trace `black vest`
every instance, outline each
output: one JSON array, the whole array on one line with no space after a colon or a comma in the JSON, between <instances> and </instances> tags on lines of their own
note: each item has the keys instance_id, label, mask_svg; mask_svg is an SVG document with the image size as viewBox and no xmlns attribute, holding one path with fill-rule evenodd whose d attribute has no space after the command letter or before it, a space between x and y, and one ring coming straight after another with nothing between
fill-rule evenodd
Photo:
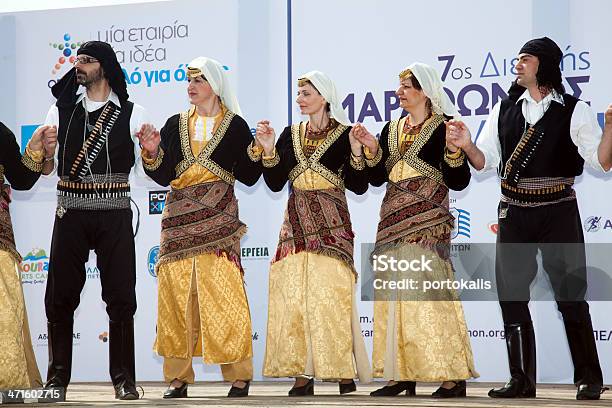
<instances>
[{"instance_id":1,"label":"black vest","mask_svg":"<svg viewBox=\"0 0 612 408\"><path fill-rule=\"evenodd\" d=\"M75 105L58 107L59 113L58 146L58 173L60 177L69 175L72 166L83 145L85 122L85 109L80 101ZM130 120L133 108L133 103L124 100L121 107L121 111L109 134L107 141L108 147L108 156L110 160L110 167L113 173L122 173L129 174L135 162L134 149L134 144L131 137ZM107 148L105 144L91 165L91 173L96 174L105 174L107 170ZM103 111L103 107L98 110L89 113L89 123L93 125ZM85 138L89 137L89 132L85 132Z\"/></svg>"},{"instance_id":2,"label":"black vest","mask_svg":"<svg viewBox=\"0 0 612 408\"><path fill-rule=\"evenodd\" d=\"M536 125L545 123L543 139L535 151L533 157L527 166L521 173L521 178L546 177L575 177L583 173L584 159L578 154L578 149L571 139L570 132L570 126L572 114L579 99L564 93L564 106L553 101L544 115ZM518 103L512 99L506 99L501 102L498 126L502 157L501 164L503 174L503 168L515 149L525 130L526 121L522 113L522 102Z\"/></svg>"}]
</instances>

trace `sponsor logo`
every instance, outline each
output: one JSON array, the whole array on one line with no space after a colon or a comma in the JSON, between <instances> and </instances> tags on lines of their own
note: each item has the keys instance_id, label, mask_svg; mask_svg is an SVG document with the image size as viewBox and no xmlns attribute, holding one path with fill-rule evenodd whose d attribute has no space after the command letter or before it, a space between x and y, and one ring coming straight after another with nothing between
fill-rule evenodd
<instances>
[{"instance_id":1,"label":"sponsor logo","mask_svg":"<svg viewBox=\"0 0 612 408\"><path fill-rule=\"evenodd\" d=\"M77 48L81 46L82 42L78 41L78 42L73 41L71 34L65 32L59 42L49 42L48 46L54 49L56 53L53 58L53 63L51 71L52 76L47 83L48 87L51 88L63 74L71 68L76 58Z\"/></svg>"},{"instance_id":2,"label":"sponsor logo","mask_svg":"<svg viewBox=\"0 0 612 408\"><path fill-rule=\"evenodd\" d=\"M86 268L86 275L87 279L99 279L100 277L100 272L97 266L93 266L92 268L91 266Z\"/></svg>"},{"instance_id":3,"label":"sponsor logo","mask_svg":"<svg viewBox=\"0 0 612 408\"><path fill-rule=\"evenodd\" d=\"M47 346L48 344L48 334L46 333L39 333L36 338L36 342L37 346ZM81 340L81 333L79 332L73 332L73 345L79 345Z\"/></svg>"},{"instance_id":4,"label":"sponsor logo","mask_svg":"<svg viewBox=\"0 0 612 408\"><path fill-rule=\"evenodd\" d=\"M453 239L459 236L463 236L467 238L471 238L471 216L469 211L459 208L453 207L449 209L451 213L455 218L454 223L454 228L451 234L451 238Z\"/></svg>"},{"instance_id":5,"label":"sponsor logo","mask_svg":"<svg viewBox=\"0 0 612 408\"><path fill-rule=\"evenodd\" d=\"M148 270L149 274L153 277L157 277L156 276L155 266L158 260L159 254L159 246L155 246L150 249L147 259Z\"/></svg>"},{"instance_id":6,"label":"sponsor logo","mask_svg":"<svg viewBox=\"0 0 612 408\"><path fill-rule=\"evenodd\" d=\"M241 258L246 259L266 259L270 257L268 247L241 247Z\"/></svg>"},{"instance_id":7,"label":"sponsor logo","mask_svg":"<svg viewBox=\"0 0 612 408\"><path fill-rule=\"evenodd\" d=\"M63 41L55 43L49 43L49 46L57 50L59 54L59 56L57 60L54 64L51 72L53 75L57 75L67 61L70 65L74 64L76 56L76 48L81 46L81 42L72 42L71 34L65 33L62 39Z\"/></svg>"},{"instance_id":8,"label":"sponsor logo","mask_svg":"<svg viewBox=\"0 0 612 408\"><path fill-rule=\"evenodd\" d=\"M162 214L163 210L165 206L166 199L168 192L166 189L161 191L149 191L149 215L157 215Z\"/></svg>"},{"instance_id":9,"label":"sponsor logo","mask_svg":"<svg viewBox=\"0 0 612 408\"><path fill-rule=\"evenodd\" d=\"M36 248L30 251L23 259L21 266L21 279L23 284L38 284L45 283L47 278L49 265L49 259L44 249Z\"/></svg>"},{"instance_id":10,"label":"sponsor logo","mask_svg":"<svg viewBox=\"0 0 612 408\"><path fill-rule=\"evenodd\" d=\"M497 221L493 221L488 223L488 230L492 233L496 235L497 235L499 229L499 225Z\"/></svg>"},{"instance_id":11,"label":"sponsor logo","mask_svg":"<svg viewBox=\"0 0 612 408\"><path fill-rule=\"evenodd\" d=\"M584 221L583 225L586 232L596 232L600 230L602 217L594 216L590 216Z\"/></svg>"},{"instance_id":12,"label":"sponsor logo","mask_svg":"<svg viewBox=\"0 0 612 408\"><path fill-rule=\"evenodd\" d=\"M600 216L589 216L583 223L584 231L592 233L605 230L612 230L612 219L606 219Z\"/></svg>"}]
</instances>

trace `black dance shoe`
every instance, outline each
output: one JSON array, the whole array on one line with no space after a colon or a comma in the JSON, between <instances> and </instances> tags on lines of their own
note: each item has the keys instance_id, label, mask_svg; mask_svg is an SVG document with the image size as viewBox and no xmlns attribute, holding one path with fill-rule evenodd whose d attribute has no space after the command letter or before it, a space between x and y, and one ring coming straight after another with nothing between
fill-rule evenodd
<instances>
[{"instance_id":1,"label":"black dance shoe","mask_svg":"<svg viewBox=\"0 0 612 408\"><path fill-rule=\"evenodd\" d=\"M339 392L341 395L353 392L357 391L356 390L356 385L353 379L350 383L348 383L344 384L340 382L339 385Z\"/></svg>"},{"instance_id":2,"label":"black dance shoe","mask_svg":"<svg viewBox=\"0 0 612 408\"><path fill-rule=\"evenodd\" d=\"M576 396L576 400L599 400L601 394L610 389L607 387L602 387L601 385L587 384L581 384L578 389Z\"/></svg>"},{"instance_id":3,"label":"black dance shoe","mask_svg":"<svg viewBox=\"0 0 612 408\"><path fill-rule=\"evenodd\" d=\"M124 400L136 400L140 398L140 395L136 389L136 386L130 381L123 381L118 384L114 385L115 393L115 399Z\"/></svg>"},{"instance_id":4,"label":"black dance shoe","mask_svg":"<svg viewBox=\"0 0 612 408\"><path fill-rule=\"evenodd\" d=\"M449 398L466 397L466 381L455 381L455 386L450 389L439 387L432 395L433 398Z\"/></svg>"},{"instance_id":5,"label":"black dance shoe","mask_svg":"<svg viewBox=\"0 0 612 408\"><path fill-rule=\"evenodd\" d=\"M406 396L416 396L416 382L412 381L400 381L393 385L387 385L370 393L370 395L375 397L390 396L395 396L399 394L404 391L406 391Z\"/></svg>"},{"instance_id":6,"label":"black dance shoe","mask_svg":"<svg viewBox=\"0 0 612 408\"><path fill-rule=\"evenodd\" d=\"M492 389L488 392L488 396L492 398L536 398L536 389L532 382L524 377L515 377L517 376L509 378L511 379L501 388Z\"/></svg>"},{"instance_id":7,"label":"black dance shoe","mask_svg":"<svg viewBox=\"0 0 612 408\"><path fill-rule=\"evenodd\" d=\"M246 385L242 388L236 387L232 385L231 389L228 393L227 397L232 398L247 397L249 393L249 391L250 381L245 381Z\"/></svg>"},{"instance_id":8,"label":"black dance shoe","mask_svg":"<svg viewBox=\"0 0 612 408\"><path fill-rule=\"evenodd\" d=\"M187 391L188 385L187 383L183 383L180 387L175 387L169 386L167 390L164 392L163 397L164 399L183 398L187 398Z\"/></svg>"},{"instance_id":9,"label":"black dance shoe","mask_svg":"<svg viewBox=\"0 0 612 408\"><path fill-rule=\"evenodd\" d=\"M288 393L288 396L310 396L314 395L314 380L312 377L304 386L291 388Z\"/></svg>"}]
</instances>

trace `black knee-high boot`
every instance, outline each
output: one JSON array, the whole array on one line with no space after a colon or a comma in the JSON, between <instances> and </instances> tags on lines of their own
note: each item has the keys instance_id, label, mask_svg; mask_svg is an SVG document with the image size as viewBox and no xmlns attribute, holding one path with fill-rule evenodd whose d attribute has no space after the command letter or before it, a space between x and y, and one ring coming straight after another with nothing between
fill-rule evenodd
<instances>
[{"instance_id":1,"label":"black knee-high boot","mask_svg":"<svg viewBox=\"0 0 612 408\"><path fill-rule=\"evenodd\" d=\"M135 386L135 367L134 344L134 337L133 318L128 320L118 321L109 321L109 362L110 374L115 390L115 398L123 400L131 400L138 399L139 395Z\"/></svg>"},{"instance_id":2,"label":"black knee-high boot","mask_svg":"<svg viewBox=\"0 0 612 408\"><path fill-rule=\"evenodd\" d=\"M603 377L600 365L590 316L588 316L583 321L570 321L564 319L564 323L566 334L574 368L574 382L579 388L577 394L577 399L599 399L602 391Z\"/></svg>"},{"instance_id":3,"label":"black knee-high boot","mask_svg":"<svg viewBox=\"0 0 612 408\"><path fill-rule=\"evenodd\" d=\"M63 388L65 391L70 381L71 375L72 354L73 340L73 320L58 322L48 322L47 326L48 330L48 347L49 361L45 388Z\"/></svg>"},{"instance_id":4,"label":"black knee-high boot","mask_svg":"<svg viewBox=\"0 0 612 408\"><path fill-rule=\"evenodd\" d=\"M504 387L490 390L488 395L493 398L532 398L536 396L536 355L535 336L532 323L517 323L505 325L505 333L508 357L511 377Z\"/></svg>"}]
</instances>

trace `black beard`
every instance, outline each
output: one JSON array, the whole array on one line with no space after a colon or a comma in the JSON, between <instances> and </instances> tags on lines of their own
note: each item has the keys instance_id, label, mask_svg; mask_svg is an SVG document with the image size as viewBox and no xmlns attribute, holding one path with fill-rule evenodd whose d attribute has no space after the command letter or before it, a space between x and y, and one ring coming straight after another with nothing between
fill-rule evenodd
<instances>
[{"instance_id":1,"label":"black beard","mask_svg":"<svg viewBox=\"0 0 612 408\"><path fill-rule=\"evenodd\" d=\"M99 70L94 71L89 74L81 71L77 71L76 75L76 79L77 83L87 88L99 81L103 79L102 73L101 69L97 69Z\"/></svg>"}]
</instances>

